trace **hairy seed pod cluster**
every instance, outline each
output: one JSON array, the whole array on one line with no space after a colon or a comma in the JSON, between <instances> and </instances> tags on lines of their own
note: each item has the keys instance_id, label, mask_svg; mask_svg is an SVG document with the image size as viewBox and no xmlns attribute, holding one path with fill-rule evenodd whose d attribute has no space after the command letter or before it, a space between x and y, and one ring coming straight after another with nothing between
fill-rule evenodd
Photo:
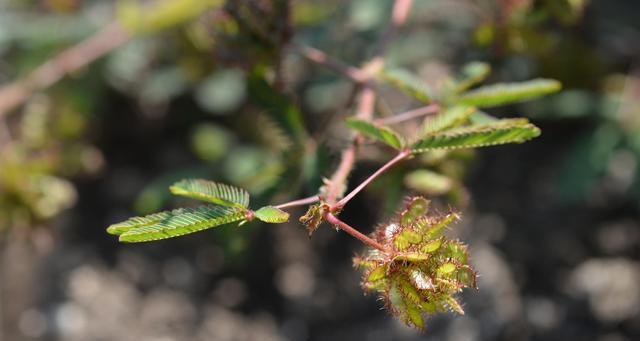
<instances>
[{"instance_id":1,"label":"hairy seed pod cluster","mask_svg":"<svg viewBox=\"0 0 640 341\"><path fill-rule=\"evenodd\" d=\"M458 214L453 212L442 215L428 215L429 201L421 197L415 197L410 200L406 208L397 219L377 229L372 237L385 247L385 251L371 249L362 257L354 257L354 265L364 269L362 285L365 291L378 293L384 301L387 309L407 324L424 330L426 317L432 313L451 311L464 315L463 308L454 296L464 288L476 288L477 274L469 264L469 258L466 245L457 240L448 239L442 235L445 229L460 218Z\"/></svg>"}]
</instances>

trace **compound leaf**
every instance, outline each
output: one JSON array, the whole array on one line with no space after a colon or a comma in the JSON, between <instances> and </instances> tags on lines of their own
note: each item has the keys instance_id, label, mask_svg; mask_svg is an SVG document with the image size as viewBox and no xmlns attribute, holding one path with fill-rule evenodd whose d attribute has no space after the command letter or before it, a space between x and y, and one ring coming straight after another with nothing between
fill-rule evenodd
<instances>
[{"instance_id":1,"label":"compound leaf","mask_svg":"<svg viewBox=\"0 0 640 341\"><path fill-rule=\"evenodd\" d=\"M385 126L377 126L370 122L362 120L355 118L348 118L345 123L351 128L366 136L377 140L383 142L392 147L398 149L402 148L404 144L403 138L394 131L392 129Z\"/></svg>"},{"instance_id":2,"label":"compound leaf","mask_svg":"<svg viewBox=\"0 0 640 341\"><path fill-rule=\"evenodd\" d=\"M463 66L461 73L456 79L454 89L455 93L460 93L468 89L484 80L488 76L491 71L491 68L489 64L482 62L472 62Z\"/></svg>"},{"instance_id":3,"label":"compound leaf","mask_svg":"<svg viewBox=\"0 0 640 341\"><path fill-rule=\"evenodd\" d=\"M437 149L451 149L481 147L511 143L521 143L536 137L540 135L540 129L530 123L525 119L504 119L489 123L464 127L428 135L423 137L411 146L413 153L420 153Z\"/></svg>"},{"instance_id":4,"label":"compound leaf","mask_svg":"<svg viewBox=\"0 0 640 341\"><path fill-rule=\"evenodd\" d=\"M265 206L256 211L255 212L255 217L264 222L271 223L282 223L288 221L289 217L289 214L273 206Z\"/></svg>"},{"instance_id":5,"label":"compound leaf","mask_svg":"<svg viewBox=\"0 0 640 341\"><path fill-rule=\"evenodd\" d=\"M210 202L218 205L243 208L247 208L249 204L249 196L248 192L240 188L235 187L206 180L198 179L185 179L174 184L170 187L170 191L174 194Z\"/></svg>"},{"instance_id":6,"label":"compound leaf","mask_svg":"<svg viewBox=\"0 0 640 341\"><path fill-rule=\"evenodd\" d=\"M459 105L448 108L435 116L425 118L422 129L422 134L431 134L464 124L476 110L476 108L463 105Z\"/></svg>"},{"instance_id":7,"label":"compound leaf","mask_svg":"<svg viewBox=\"0 0 640 341\"><path fill-rule=\"evenodd\" d=\"M504 104L523 101L531 99L555 92L561 90L561 83L555 80L547 79L535 79L533 80L517 83L503 83L485 86L467 92L458 98L457 103L480 107L492 107Z\"/></svg>"},{"instance_id":8,"label":"compound leaf","mask_svg":"<svg viewBox=\"0 0 640 341\"><path fill-rule=\"evenodd\" d=\"M399 69L388 69L381 72L380 77L389 84L396 87L408 95L422 102L427 103L431 103L431 97L429 93L427 85L422 82L422 81L406 70L397 68Z\"/></svg>"},{"instance_id":9,"label":"compound leaf","mask_svg":"<svg viewBox=\"0 0 640 341\"><path fill-rule=\"evenodd\" d=\"M192 208L184 208L162 212L143 217L137 217L131 218L123 223L117 224L115 226L129 226L127 230L117 229L109 231L113 225L107 230L111 233L121 233L119 239L122 242L143 242L171 238L203 230L217 226L233 222L242 220L246 218L246 210L241 208L209 205Z\"/></svg>"}]
</instances>

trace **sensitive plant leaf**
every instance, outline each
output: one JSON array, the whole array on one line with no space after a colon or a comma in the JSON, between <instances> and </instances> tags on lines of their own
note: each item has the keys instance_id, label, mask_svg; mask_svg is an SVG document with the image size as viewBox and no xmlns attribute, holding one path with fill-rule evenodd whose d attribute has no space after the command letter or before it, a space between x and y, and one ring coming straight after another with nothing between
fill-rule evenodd
<instances>
[{"instance_id":1,"label":"sensitive plant leaf","mask_svg":"<svg viewBox=\"0 0 640 341\"><path fill-rule=\"evenodd\" d=\"M491 72L491 68L489 64L482 62L472 62L463 66L461 73L455 83L454 93L460 93L483 81Z\"/></svg>"},{"instance_id":2,"label":"sensitive plant leaf","mask_svg":"<svg viewBox=\"0 0 640 341\"><path fill-rule=\"evenodd\" d=\"M247 98L251 100L257 106L264 109L278 124L296 144L303 145L309 137L305 127L303 115L298 106L287 96L276 89L266 80L270 77L266 73L266 68L256 67L252 71L248 76L247 82L248 90Z\"/></svg>"},{"instance_id":3,"label":"sensitive plant leaf","mask_svg":"<svg viewBox=\"0 0 640 341\"><path fill-rule=\"evenodd\" d=\"M170 191L174 194L205 201L224 206L247 208L249 204L249 193L243 189L228 185L200 179L185 179L174 184L170 187Z\"/></svg>"},{"instance_id":4,"label":"sensitive plant leaf","mask_svg":"<svg viewBox=\"0 0 640 341\"><path fill-rule=\"evenodd\" d=\"M522 143L540 135L540 129L529 123L524 119L516 120L500 120L493 123L484 124L465 127L425 136L411 146L413 153L420 153L436 149L447 149L470 148L480 147L512 143Z\"/></svg>"},{"instance_id":5,"label":"sensitive plant leaf","mask_svg":"<svg viewBox=\"0 0 640 341\"><path fill-rule=\"evenodd\" d=\"M122 242L141 242L157 240L175 237L203 230L225 224L246 219L246 209L235 207L226 207L210 205L192 208L183 208L151 215L143 218L146 222L153 221L153 223L141 225L129 229L120 235L119 240Z\"/></svg>"},{"instance_id":6,"label":"sensitive plant leaf","mask_svg":"<svg viewBox=\"0 0 640 341\"><path fill-rule=\"evenodd\" d=\"M396 87L408 95L418 100L427 104L431 102L431 97L429 94L428 87L422 81L406 70L397 68L399 69L388 69L381 72L380 77L389 84Z\"/></svg>"},{"instance_id":7,"label":"sensitive plant leaf","mask_svg":"<svg viewBox=\"0 0 640 341\"><path fill-rule=\"evenodd\" d=\"M499 119L481 111L474 111L469 118L470 122L474 125L476 125L492 123L499 120Z\"/></svg>"},{"instance_id":8,"label":"sensitive plant leaf","mask_svg":"<svg viewBox=\"0 0 640 341\"><path fill-rule=\"evenodd\" d=\"M269 147L269 149L279 152L287 152L294 144L290 137L275 119L265 113L256 115L252 115L253 125L255 135L260 139L262 144Z\"/></svg>"},{"instance_id":9,"label":"sensitive plant leaf","mask_svg":"<svg viewBox=\"0 0 640 341\"><path fill-rule=\"evenodd\" d=\"M531 99L559 91L561 88L561 83L555 80L547 79L536 79L518 83L504 83L486 86L481 87L470 91L460 96L457 100L458 103L463 104L480 107L492 107L504 104L523 101Z\"/></svg>"},{"instance_id":10,"label":"sensitive plant leaf","mask_svg":"<svg viewBox=\"0 0 640 341\"><path fill-rule=\"evenodd\" d=\"M152 225L158 222L168 218L171 216L171 212L167 211L152 214L145 216L134 217L130 218L125 221L119 223L111 224L107 229L107 233L115 235L120 235L132 229L140 227Z\"/></svg>"},{"instance_id":11,"label":"sensitive plant leaf","mask_svg":"<svg viewBox=\"0 0 640 341\"><path fill-rule=\"evenodd\" d=\"M282 223L287 222L289 218L289 214L275 207L271 206L265 206L254 212L255 217L264 222L271 223Z\"/></svg>"},{"instance_id":12,"label":"sensitive plant leaf","mask_svg":"<svg viewBox=\"0 0 640 341\"><path fill-rule=\"evenodd\" d=\"M394 131L392 129L385 126L377 126L370 122L354 118L350 118L346 120L346 124L351 128L366 136L377 140L383 142L392 147L397 149L401 149L404 144L403 138Z\"/></svg>"},{"instance_id":13,"label":"sensitive plant leaf","mask_svg":"<svg viewBox=\"0 0 640 341\"><path fill-rule=\"evenodd\" d=\"M467 122L472 113L476 112L476 108L463 105L458 105L446 109L437 115L427 117L424 121L421 131L422 136L436 133L455 127L459 126Z\"/></svg>"}]
</instances>

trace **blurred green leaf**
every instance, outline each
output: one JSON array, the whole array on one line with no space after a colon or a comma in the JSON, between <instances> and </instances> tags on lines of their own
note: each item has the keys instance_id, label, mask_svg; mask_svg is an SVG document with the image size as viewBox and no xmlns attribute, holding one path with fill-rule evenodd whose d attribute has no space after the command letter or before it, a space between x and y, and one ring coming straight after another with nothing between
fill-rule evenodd
<instances>
[{"instance_id":1,"label":"blurred green leaf","mask_svg":"<svg viewBox=\"0 0 640 341\"><path fill-rule=\"evenodd\" d=\"M383 70L380 74L381 79L396 87L408 95L424 103L431 103L431 97L427 85L423 83L420 79L416 78L413 74L406 70L397 68L398 69L389 69Z\"/></svg>"},{"instance_id":2,"label":"blurred green leaf","mask_svg":"<svg viewBox=\"0 0 640 341\"><path fill-rule=\"evenodd\" d=\"M191 135L191 145L194 152L200 159L211 162L220 160L228 151L233 140L233 136L224 128L214 124L208 123L202 124L196 126Z\"/></svg>"},{"instance_id":3,"label":"blurred green leaf","mask_svg":"<svg viewBox=\"0 0 640 341\"><path fill-rule=\"evenodd\" d=\"M536 79L534 80L517 83L503 83L485 86L475 89L465 93L458 98L457 103L480 107L492 107L515 102L519 102L531 99L559 91L562 85L556 80L544 79Z\"/></svg>"},{"instance_id":4,"label":"blurred green leaf","mask_svg":"<svg viewBox=\"0 0 640 341\"><path fill-rule=\"evenodd\" d=\"M491 73L491 68L489 64L482 62L472 62L463 66L462 70L454 82L454 92L458 94L463 92L467 90L473 86L483 81Z\"/></svg>"},{"instance_id":5,"label":"blurred green leaf","mask_svg":"<svg viewBox=\"0 0 640 341\"><path fill-rule=\"evenodd\" d=\"M125 27L136 34L151 34L186 22L196 17L209 9L223 4L223 0L157 0L151 5L134 0L119 0L117 4L117 17L119 22Z\"/></svg>"},{"instance_id":6,"label":"blurred green leaf","mask_svg":"<svg viewBox=\"0 0 640 341\"><path fill-rule=\"evenodd\" d=\"M465 123L476 110L477 108L461 105L450 107L445 109L439 113L426 118L424 121L421 134L427 135L435 133L459 126Z\"/></svg>"},{"instance_id":7,"label":"blurred green leaf","mask_svg":"<svg viewBox=\"0 0 640 341\"><path fill-rule=\"evenodd\" d=\"M247 95L246 81L243 70L237 69L224 69L217 71L201 82L196 91L195 96L197 101L200 106L209 112L217 114L227 114L238 109L245 100Z\"/></svg>"},{"instance_id":8,"label":"blurred green leaf","mask_svg":"<svg viewBox=\"0 0 640 341\"><path fill-rule=\"evenodd\" d=\"M440 195L449 192L452 188L454 183L449 177L435 172L424 169L420 169L407 174L405 178L405 183L407 187L428 195Z\"/></svg>"},{"instance_id":9,"label":"blurred green leaf","mask_svg":"<svg viewBox=\"0 0 640 341\"><path fill-rule=\"evenodd\" d=\"M403 138L394 131L392 129L385 126L377 126L370 122L362 120L355 118L348 118L345 123L351 128L361 133L366 136L377 140L383 142L392 147L396 149L401 149L404 144Z\"/></svg>"}]
</instances>

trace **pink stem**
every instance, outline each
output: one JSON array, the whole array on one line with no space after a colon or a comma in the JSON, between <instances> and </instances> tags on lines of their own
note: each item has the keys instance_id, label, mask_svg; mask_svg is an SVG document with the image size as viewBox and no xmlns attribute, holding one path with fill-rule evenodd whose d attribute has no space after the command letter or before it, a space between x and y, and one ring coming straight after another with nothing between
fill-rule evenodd
<instances>
[{"instance_id":1,"label":"pink stem","mask_svg":"<svg viewBox=\"0 0 640 341\"><path fill-rule=\"evenodd\" d=\"M332 211L335 209L340 209L357 194L362 190L375 179L386 171L394 165L404 159L412 153L407 150L403 150L395 157L380 168L374 173L370 176L357 187L339 201L332 207Z\"/></svg>"},{"instance_id":2,"label":"pink stem","mask_svg":"<svg viewBox=\"0 0 640 341\"><path fill-rule=\"evenodd\" d=\"M348 233L354 237L367 244L371 246L384 252L387 252L383 245L368 237L349 225L342 221L331 213L326 213L324 217L325 217L326 221Z\"/></svg>"},{"instance_id":3,"label":"pink stem","mask_svg":"<svg viewBox=\"0 0 640 341\"><path fill-rule=\"evenodd\" d=\"M347 64L337 59L330 56L324 52L313 47L301 46L294 46L302 56L315 63L326 67L338 73L343 75L356 83L363 83L368 81L369 77L360 69Z\"/></svg>"},{"instance_id":4,"label":"pink stem","mask_svg":"<svg viewBox=\"0 0 640 341\"><path fill-rule=\"evenodd\" d=\"M430 105L407 111L399 114L384 118L374 120L374 123L385 125L386 124L393 124L398 123L415 118L428 115L437 113L440 109L440 106L437 104L430 104Z\"/></svg>"},{"instance_id":5,"label":"pink stem","mask_svg":"<svg viewBox=\"0 0 640 341\"><path fill-rule=\"evenodd\" d=\"M314 203L319 201L320 200L319 196L315 195L310 197L309 197L292 201L277 205L275 207L280 209L298 206L306 205Z\"/></svg>"}]
</instances>

